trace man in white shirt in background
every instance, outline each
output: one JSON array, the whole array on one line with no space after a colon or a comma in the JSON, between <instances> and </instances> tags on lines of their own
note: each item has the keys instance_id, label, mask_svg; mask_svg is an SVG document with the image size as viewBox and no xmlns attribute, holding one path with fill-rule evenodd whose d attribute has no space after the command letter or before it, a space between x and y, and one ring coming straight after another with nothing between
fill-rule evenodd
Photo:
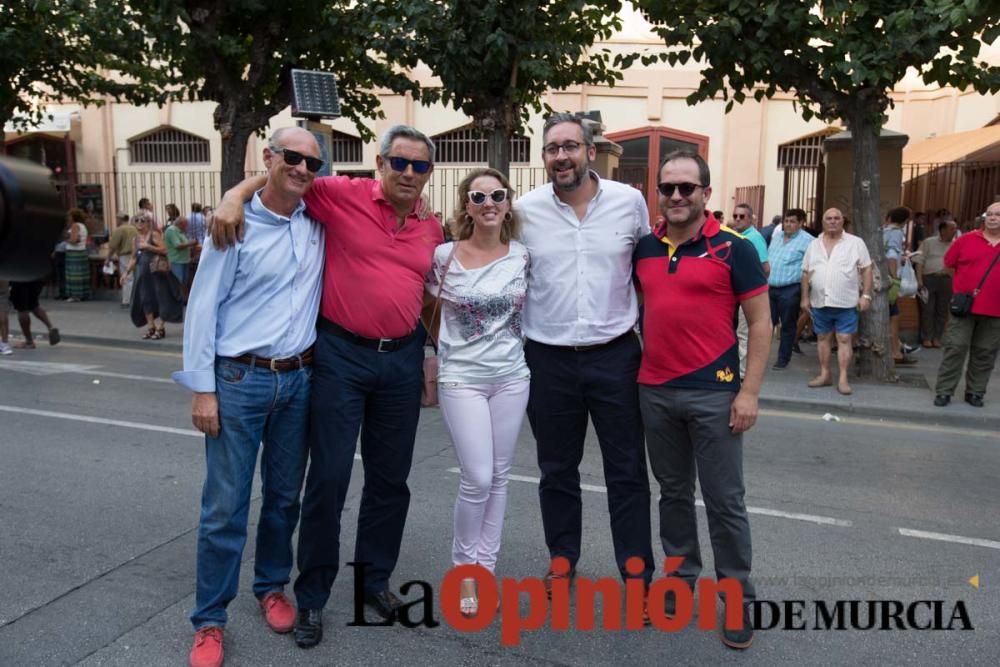
<instances>
[{"instance_id":1,"label":"man in white shirt in background","mask_svg":"<svg viewBox=\"0 0 1000 667\"><path fill-rule=\"evenodd\" d=\"M848 395L853 393L847 378L852 358L852 338L858 329L859 311L863 313L871 307L873 276L872 261L865 243L858 237L844 232L844 218L840 209L830 208L823 215L823 233L810 244L803 259L801 285L801 310L811 309L814 330L818 338L817 350L821 368L819 375L808 382L808 387L815 388L832 385L830 362L834 332L836 333L839 374L837 389L841 394Z\"/></svg>"},{"instance_id":2,"label":"man in white shirt in background","mask_svg":"<svg viewBox=\"0 0 1000 667\"><path fill-rule=\"evenodd\" d=\"M573 114L556 114L545 121L543 157L551 183L538 187L513 204L523 222L522 241L528 248L531 264L523 323L526 338L525 353L532 377L527 415L536 441L540 477L539 494L545 538L551 557L566 557L571 567L566 575L550 570L544 580L548 592L556 579L573 577L581 554L582 508L579 470L589 418L593 422L602 453L615 557L621 576L626 577L625 561L639 556L647 566L641 575L648 583L654 570L650 530L650 495L636 379L641 358L640 344L633 329L638 317L638 302L632 283L632 254L638 240L649 232L647 207L641 192L627 185L601 178L589 168L596 155L592 130Z\"/></svg>"}]
</instances>

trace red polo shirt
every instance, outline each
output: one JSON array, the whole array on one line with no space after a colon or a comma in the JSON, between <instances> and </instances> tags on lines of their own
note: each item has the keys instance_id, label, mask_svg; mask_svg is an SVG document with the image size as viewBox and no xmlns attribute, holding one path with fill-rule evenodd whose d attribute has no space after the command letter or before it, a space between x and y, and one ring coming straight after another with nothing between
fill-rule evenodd
<instances>
[{"instance_id":1,"label":"red polo shirt","mask_svg":"<svg viewBox=\"0 0 1000 667\"><path fill-rule=\"evenodd\" d=\"M767 282L754 245L734 230L722 226L711 214L694 238L676 247L668 244L664 225L657 225L653 233L640 239L634 253L633 265L636 282L644 297L643 333L644 347L638 379L640 384L737 392L740 386L738 345L735 330L736 309L740 301L767 291Z\"/></svg>"},{"instance_id":2,"label":"red polo shirt","mask_svg":"<svg viewBox=\"0 0 1000 667\"><path fill-rule=\"evenodd\" d=\"M972 232L965 233L951 244L944 257L944 266L955 270L952 288L954 292L973 292L985 274L994 257L1000 252L1000 244L991 245L980 229ZM978 295L974 300L971 313L1000 318L1000 259L990 272Z\"/></svg>"},{"instance_id":3,"label":"red polo shirt","mask_svg":"<svg viewBox=\"0 0 1000 667\"><path fill-rule=\"evenodd\" d=\"M380 180L335 176L316 179L304 198L308 214L325 226L325 264L320 312L322 316L359 335L370 338L399 338L414 331L422 308L425 277L430 268L434 248L444 241L442 229L436 216L421 221L412 211L406 218L403 227L399 230L395 212L383 195Z\"/></svg>"}]
</instances>

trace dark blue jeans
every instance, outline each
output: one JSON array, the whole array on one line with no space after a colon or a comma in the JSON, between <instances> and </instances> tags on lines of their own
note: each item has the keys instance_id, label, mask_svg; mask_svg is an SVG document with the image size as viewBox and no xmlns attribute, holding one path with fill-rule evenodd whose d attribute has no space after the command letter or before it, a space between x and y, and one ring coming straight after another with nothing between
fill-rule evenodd
<instances>
[{"instance_id":1,"label":"dark blue jeans","mask_svg":"<svg viewBox=\"0 0 1000 667\"><path fill-rule=\"evenodd\" d=\"M217 357L215 370L221 429L218 438L206 437L206 477L203 489L197 548L196 605L190 619L196 629L211 625L224 626L227 620L226 607L236 597L242 556L247 536L248 513L253 479L259 447L263 443L261 462L262 500L256 543L254 593L259 598L273 590L281 590L288 582L293 560L291 540L299 514L299 496L305 471L311 368L279 373Z\"/></svg>"},{"instance_id":2,"label":"dark blue jeans","mask_svg":"<svg viewBox=\"0 0 1000 667\"><path fill-rule=\"evenodd\" d=\"M539 495L545 539L551 556L565 556L574 567L581 556L582 510L579 466L582 460L589 416L593 422L601 449L616 562L624 578L626 559L635 556L642 558L648 566L643 576L649 581L654 570L650 526L650 496L636 380L642 351L636 336L630 333L601 347L578 352L570 348L550 346L527 340L525 354L531 373L528 416L537 445L537 454L541 477Z\"/></svg>"},{"instance_id":3,"label":"dark blue jeans","mask_svg":"<svg viewBox=\"0 0 1000 667\"><path fill-rule=\"evenodd\" d=\"M314 370L309 444L310 462L303 503L298 546L299 575L294 586L299 609L323 609L339 569L341 517L350 481L359 431L365 478L360 505L354 560L369 562L366 580L370 593L385 590L398 557L410 499L407 478L410 470L420 406L424 336L420 333L398 350L384 353L345 340L320 328L314 351Z\"/></svg>"},{"instance_id":4,"label":"dark blue jeans","mask_svg":"<svg viewBox=\"0 0 1000 667\"><path fill-rule=\"evenodd\" d=\"M772 324L776 327L780 321L781 329L777 363L781 365L787 365L790 361L795 340L796 327L800 309L801 286L798 282L793 284L779 287L769 287L769 296Z\"/></svg>"}]
</instances>

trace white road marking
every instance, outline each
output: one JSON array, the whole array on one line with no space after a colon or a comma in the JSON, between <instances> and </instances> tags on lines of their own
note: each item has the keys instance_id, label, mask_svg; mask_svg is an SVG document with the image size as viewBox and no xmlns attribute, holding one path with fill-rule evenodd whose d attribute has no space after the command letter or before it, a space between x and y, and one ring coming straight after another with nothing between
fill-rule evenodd
<instances>
[{"instance_id":1,"label":"white road marking","mask_svg":"<svg viewBox=\"0 0 1000 667\"><path fill-rule=\"evenodd\" d=\"M68 371L70 372L85 375L89 375L114 378L151 382L158 383L175 384L171 378L157 377L131 374L117 373L108 371L86 370L79 371Z\"/></svg>"},{"instance_id":2,"label":"white road marking","mask_svg":"<svg viewBox=\"0 0 1000 667\"><path fill-rule=\"evenodd\" d=\"M992 439L1000 439L1000 434L994 430L989 430L962 428L953 426L928 424L918 421L896 421L889 419L882 419L875 417L863 417L850 415L840 416L840 421L831 425L837 427L845 425L853 425L892 429L938 433L956 436L982 437ZM809 421L824 422L821 415L804 412L788 411L769 409L759 409L759 415Z\"/></svg>"},{"instance_id":3,"label":"white road marking","mask_svg":"<svg viewBox=\"0 0 1000 667\"><path fill-rule=\"evenodd\" d=\"M1000 541L997 541L946 534L903 528L897 528L898 532L903 536L962 544L996 549L1000 549Z\"/></svg>"},{"instance_id":4,"label":"white road marking","mask_svg":"<svg viewBox=\"0 0 1000 667\"><path fill-rule=\"evenodd\" d=\"M0 369L7 369L26 373L38 376L47 376L66 373L151 382L173 384L173 380L169 378L144 375L128 374L97 370L102 367L98 365L91 365L49 362L3 360L0 364Z\"/></svg>"},{"instance_id":5,"label":"white road marking","mask_svg":"<svg viewBox=\"0 0 1000 667\"><path fill-rule=\"evenodd\" d=\"M849 527L853 526L853 521L817 515L787 512L766 508L747 506L748 513L804 521L824 525L829 525L841 527ZM509 476L510 480L525 482L537 485L541 480L535 477L513 474ZM586 484L581 483L581 490L607 494L607 490L605 486ZM460 473L460 468L454 467L447 470L452 473ZM695 500L696 506L705 507L703 500Z\"/></svg>"},{"instance_id":6,"label":"white road marking","mask_svg":"<svg viewBox=\"0 0 1000 667\"><path fill-rule=\"evenodd\" d=\"M203 434L195 429L185 429L112 419L50 411L33 409L7 405L0 405L0 411L12 413L45 417L128 428L202 438Z\"/></svg>"}]
</instances>

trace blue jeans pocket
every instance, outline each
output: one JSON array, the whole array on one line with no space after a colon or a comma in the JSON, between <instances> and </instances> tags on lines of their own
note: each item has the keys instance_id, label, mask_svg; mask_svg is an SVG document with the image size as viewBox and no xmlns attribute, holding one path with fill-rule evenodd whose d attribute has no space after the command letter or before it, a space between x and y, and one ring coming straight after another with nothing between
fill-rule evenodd
<instances>
[{"instance_id":1,"label":"blue jeans pocket","mask_svg":"<svg viewBox=\"0 0 1000 667\"><path fill-rule=\"evenodd\" d=\"M217 379L228 384L239 384L245 379L251 369L248 366L230 361L220 360L217 364Z\"/></svg>"}]
</instances>

